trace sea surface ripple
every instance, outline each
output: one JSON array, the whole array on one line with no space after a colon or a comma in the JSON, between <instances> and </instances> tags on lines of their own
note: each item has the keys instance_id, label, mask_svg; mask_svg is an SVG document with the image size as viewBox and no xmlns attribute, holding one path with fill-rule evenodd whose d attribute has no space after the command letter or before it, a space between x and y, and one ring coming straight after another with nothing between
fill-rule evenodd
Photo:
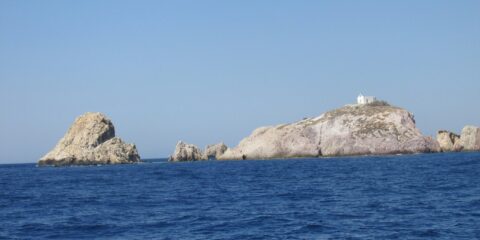
<instances>
[{"instance_id":1,"label":"sea surface ripple","mask_svg":"<svg viewBox=\"0 0 480 240\"><path fill-rule=\"evenodd\" d=\"M33 164L18 164L0 165L0 239L360 239L480 239L480 153L448 153L374 157L355 157L312 159L225 161L212 161L181 163L167 163L162 160L133 165L52 168L48 167L37 167Z\"/></svg>"}]
</instances>

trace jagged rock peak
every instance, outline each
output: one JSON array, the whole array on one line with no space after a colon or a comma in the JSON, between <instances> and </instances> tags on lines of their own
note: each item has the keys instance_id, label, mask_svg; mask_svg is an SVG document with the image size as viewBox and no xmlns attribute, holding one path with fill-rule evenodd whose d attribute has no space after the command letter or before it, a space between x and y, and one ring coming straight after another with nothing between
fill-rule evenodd
<instances>
[{"instance_id":1,"label":"jagged rock peak","mask_svg":"<svg viewBox=\"0 0 480 240\"><path fill-rule=\"evenodd\" d=\"M119 164L140 162L140 157L134 144L129 144L125 143L120 139L115 137L115 129L113 123L103 113L96 113L88 112L76 118L76 119L63 137L52 150L39 160L38 165L52 165L56 166L73 165L106 164Z\"/></svg>"}]
</instances>

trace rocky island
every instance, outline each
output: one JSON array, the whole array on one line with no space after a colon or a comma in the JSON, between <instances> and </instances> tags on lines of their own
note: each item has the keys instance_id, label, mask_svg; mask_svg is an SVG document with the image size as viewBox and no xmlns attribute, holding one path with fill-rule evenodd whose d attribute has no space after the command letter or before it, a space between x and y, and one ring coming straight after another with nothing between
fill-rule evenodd
<instances>
[{"instance_id":1,"label":"rocky island","mask_svg":"<svg viewBox=\"0 0 480 240\"><path fill-rule=\"evenodd\" d=\"M450 132L445 130L441 130L437 132L437 141L438 141L442 152L448 152L455 151L455 143L457 143L457 148L459 147L458 144L459 139L460 141L460 136L452 132Z\"/></svg>"},{"instance_id":2,"label":"rocky island","mask_svg":"<svg viewBox=\"0 0 480 240\"><path fill-rule=\"evenodd\" d=\"M79 165L116 164L136 163L140 161L140 157L134 144L129 144L125 143L119 138L115 137L115 129L113 124L103 113L87 113L77 118L64 136L51 151L39 160L38 165L41 166L49 165L56 166Z\"/></svg>"},{"instance_id":3,"label":"rocky island","mask_svg":"<svg viewBox=\"0 0 480 240\"><path fill-rule=\"evenodd\" d=\"M455 143L455 149L458 151L480 151L480 128L475 126L467 125L462 130L459 141Z\"/></svg>"},{"instance_id":4,"label":"rocky island","mask_svg":"<svg viewBox=\"0 0 480 240\"><path fill-rule=\"evenodd\" d=\"M209 145L207 145L205 149L204 156L207 159L218 159L228 148L222 141L221 143Z\"/></svg>"},{"instance_id":5,"label":"rocky island","mask_svg":"<svg viewBox=\"0 0 480 240\"><path fill-rule=\"evenodd\" d=\"M196 146L195 145L186 143L182 141L179 141L176 145L174 153L169 157L168 161L173 162L189 161L193 161L206 160L201 150Z\"/></svg>"},{"instance_id":6,"label":"rocky island","mask_svg":"<svg viewBox=\"0 0 480 240\"><path fill-rule=\"evenodd\" d=\"M379 101L371 97L364 97L360 95L359 104L351 105L327 112L315 118L307 118L294 123L258 128L252 134L241 141L238 146L227 150L217 158L223 160L289 158L358 155L374 155L420 153L437 152L441 150L438 142L430 137L423 136L420 131L416 128L413 114L404 109L390 105L385 102Z\"/></svg>"},{"instance_id":7,"label":"rocky island","mask_svg":"<svg viewBox=\"0 0 480 240\"><path fill-rule=\"evenodd\" d=\"M192 161L199 161L203 160L216 159L220 157L228 148L223 142L217 144L207 145L204 152L201 151L200 148L195 145L186 143L180 140L176 145L174 153L167 159L171 162Z\"/></svg>"},{"instance_id":8,"label":"rocky island","mask_svg":"<svg viewBox=\"0 0 480 240\"><path fill-rule=\"evenodd\" d=\"M460 135L455 134L455 133L444 130L438 131L437 135L437 139L440 145L443 152L460 151L480 151L480 128L470 125L466 125L462 130Z\"/></svg>"}]
</instances>

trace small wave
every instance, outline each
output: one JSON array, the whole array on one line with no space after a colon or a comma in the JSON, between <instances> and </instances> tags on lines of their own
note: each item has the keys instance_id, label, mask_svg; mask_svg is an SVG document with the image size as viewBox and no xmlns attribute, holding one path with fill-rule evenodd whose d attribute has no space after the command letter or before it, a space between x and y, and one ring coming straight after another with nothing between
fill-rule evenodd
<instances>
[{"instance_id":1,"label":"small wave","mask_svg":"<svg viewBox=\"0 0 480 240\"><path fill-rule=\"evenodd\" d=\"M427 230L422 230L418 231L418 230L413 232L413 235L420 237L430 237L428 238L435 237L440 237L441 235L440 231L436 229L425 229Z\"/></svg>"},{"instance_id":2,"label":"small wave","mask_svg":"<svg viewBox=\"0 0 480 240\"><path fill-rule=\"evenodd\" d=\"M0 174L0 184L4 189L0 202L0 237L11 239L52 238L62 239L75 237L85 239L99 238L126 239L332 239L402 239L406 238L427 239L439 238L444 239L476 239L476 220L480 218L478 188L478 155L453 155L424 155L381 158L366 157L350 161L327 161L303 160L267 162L260 161L214 162L206 164L152 164L116 166L45 169L30 165L0 169L7 174Z\"/></svg>"}]
</instances>

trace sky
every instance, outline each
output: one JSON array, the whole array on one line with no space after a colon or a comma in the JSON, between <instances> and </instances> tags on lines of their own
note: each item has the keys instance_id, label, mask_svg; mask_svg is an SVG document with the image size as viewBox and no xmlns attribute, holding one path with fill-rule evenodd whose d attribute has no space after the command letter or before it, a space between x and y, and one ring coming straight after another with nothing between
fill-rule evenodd
<instances>
[{"instance_id":1,"label":"sky","mask_svg":"<svg viewBox=\"0 0 480 240\"><path fill-rule=\"evenodd\" d=\"M222 141L233 147L257 127L292 122L355 102L359 93L375 96L414 113L418 128L426 135L434 136L437 130L446 129L459 133L466 124L480 125L480 1L407 0L403 1L283 1L279 0L245 1L126 1L114 0L68 1L31 1L1 0L0 5L0 163L24 163L35 162L55 146L76 117L86 112L103 112L113 121L118 136L136 145L142 158L166 157L172 153L178 139L201 146Z\"/></svg>"}]
</instances>

